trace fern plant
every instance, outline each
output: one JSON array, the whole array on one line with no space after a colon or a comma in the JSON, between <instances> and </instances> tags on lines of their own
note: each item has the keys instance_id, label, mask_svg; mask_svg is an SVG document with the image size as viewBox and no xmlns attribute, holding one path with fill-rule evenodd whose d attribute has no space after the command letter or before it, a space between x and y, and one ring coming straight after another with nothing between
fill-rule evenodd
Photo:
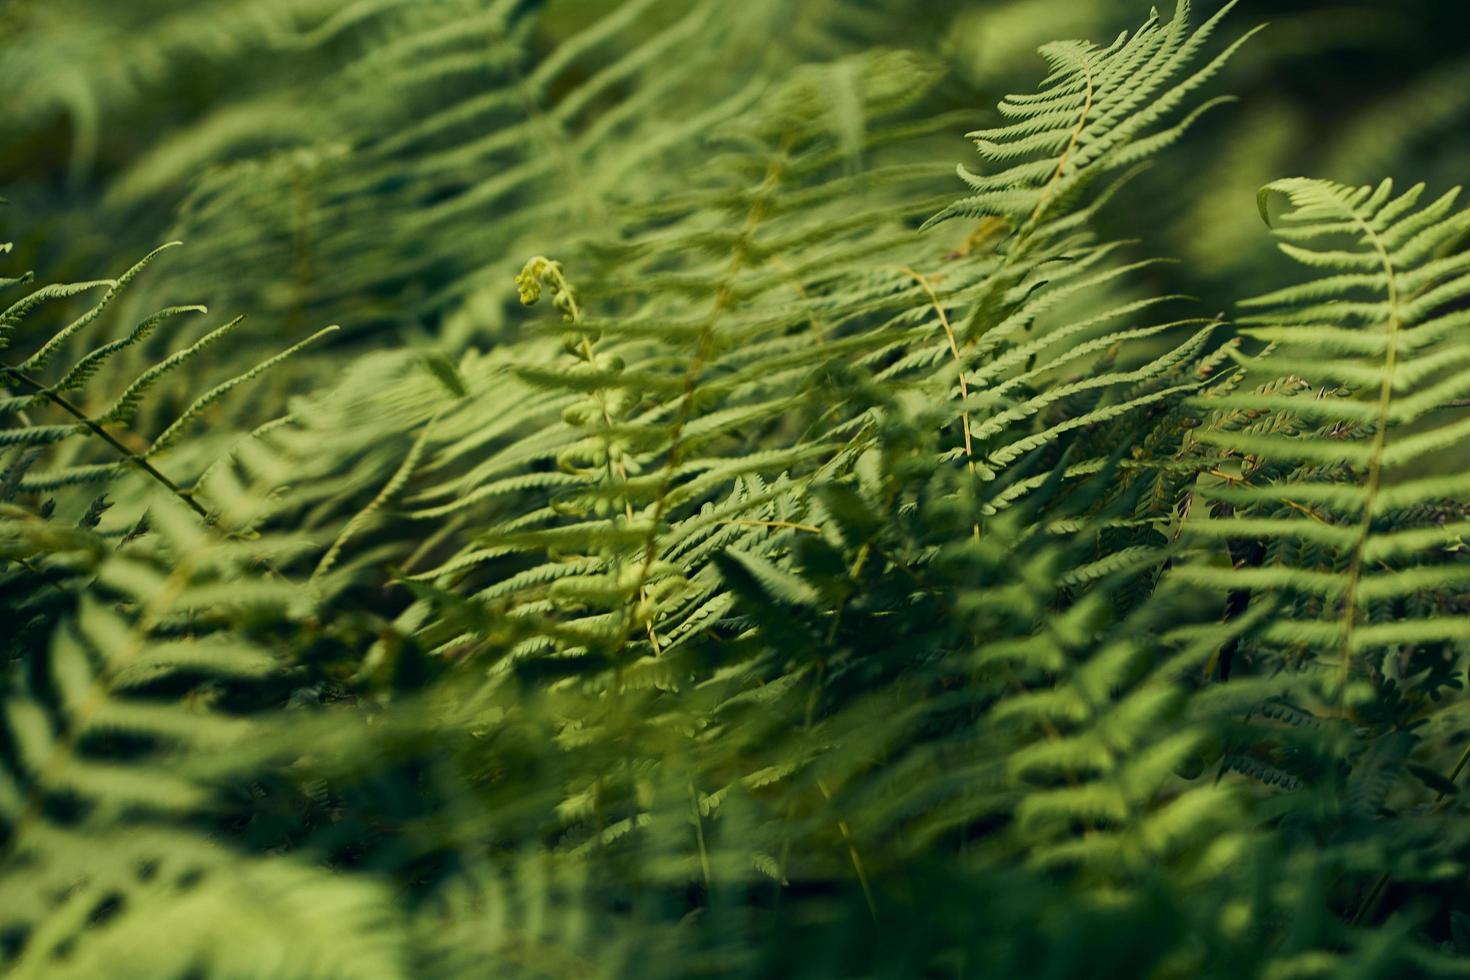
<instances>
[{"instance_id":1,"label":"fern plant","mask_svg":"<svg viewBox=\"0 0 1470 980\"><path fill-rule=\"evenodd\" d=\"M160 141L116 170L98 157L99 199L75 199L101 226L136 218L105 253L170 223L191 233L164 286L148 286L152 253L116 279L33 289L0 313L0 962L11 976L1459 976L1467 953L1463 560L1465 230L1453 198L1303 179L1268 184L1258 208L1309 279L1243 302L1238 316L1175 295L1151 243L1113 237L1137 220L1127 201L1169 189L1141 165L1183 149L1250 32L1225 34L1232 3L1197 22L1187 0L1107 43L1053 42L1036 89L1008 96L977 125L952 45L928 44L911 4L251 0L182 11L158 3L69 41L77 49L122 44L147 71L111 83L103 66L27 88L10 126L68 104L80 133L139 118L133 95L190 66L242 89L138 124ZM0 76L21 77L62 42L37 9L14 11L27 50L0 44ZM202 307L154 307L154 296L186 289L263 312L261 328L194 326ZM950 140L966 128L986 170L953 172ZM102 291L58 325L42 318L89 292ZM73 188L86 188L86 140L75 145ZM349 328L317 347L319 312Z\"/></svg>"}]
</instances>

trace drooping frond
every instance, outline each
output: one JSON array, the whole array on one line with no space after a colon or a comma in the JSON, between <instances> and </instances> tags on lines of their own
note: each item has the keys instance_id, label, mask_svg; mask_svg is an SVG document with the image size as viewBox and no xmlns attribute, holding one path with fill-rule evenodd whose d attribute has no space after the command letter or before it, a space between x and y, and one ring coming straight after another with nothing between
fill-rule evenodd
<instances>
[{"instance_id":1,"label":"drooping frond","mask_svg":"<svg viewBox=\"0 0 1470 980\"><path fill-rule=\"evenodd\" d=\"M1202 398L1199 406L1219 413L1222 423L1200 430L1199 438L1227 454L1222 474L1200 487L1217 515L1191 523L1190 534L1207 541L1258 540L1266 550L1260 561L1228 569L1194 564L1180 572L1199 584L1277 594L1284 602L1261 637L1288 659L1334 664L1339 683L1384 672L1387 656L1411 671L1465 642L1467 618L1454 608L1468 578L1458 541L1470 520L1461 504L1470 478L1444 456L1470 429L1458 404L1470 390L1463 367L1470 355L1460 329L1466 318L1459 305L1470 292L1470 263L1462 249L1470 212L1454 212L1455 190L1420 207L1423 185L1396 194L1391 181L1358 189L1316 180L1294 179L1276 182L1261 190L1261 213L1275 222L1282 252L1311 271L1313 278L1249 301L1240 332L1269 346L1265 356L1239 359L1254 378L1276 372L1292 379L1287 387L1274 385ZM1279 197L1289 206L1278 218L1269 213Z\"/></svg>"}]
</instances>

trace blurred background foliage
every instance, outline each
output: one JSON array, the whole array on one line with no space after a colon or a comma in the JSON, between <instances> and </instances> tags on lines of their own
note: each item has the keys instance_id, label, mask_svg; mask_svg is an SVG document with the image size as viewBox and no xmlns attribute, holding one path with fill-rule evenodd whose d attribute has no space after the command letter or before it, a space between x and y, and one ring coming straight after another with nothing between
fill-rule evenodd
<instances>
[{"instance_id":1,"label":"blurred background foliage","mask_svg":"<svg viewBox=\"0 0 1470 980\"><path fill-rule=\"evenodd\" d=\"M200 388L336 322L343 327L272 371L250 397L213 406L206 432L176 448L169 470L197 477L241 434L293 407L257 527L346 544L361 513L368 530L310 575L325 582L322 609L230 624L253 642L286 649L297 668L256 698L274 709L269 734L205 773L232 788L228 806L197 822L253 855L293 853L373 882L362 905L402 913L382 928L343 896L271 881L324 922L288 910L254 927L289 953L291 927L374 936L413 959L392 975L478 976L492 954L535 975L903 975L920 962L935 976L1314 976L1341 964L1330 951L1360 951L1362 976L1389 976L1417 965L1396 942L1408 925L1349 935L1351 910L1401 909L1436 887L1465 844L1437 823L1383 851L1377 806L1310 811L1279 835L1257 832L1232 794L1205 792L1210 812L1179 818L1207 844L1169 868L1129 865L1131 888L1081 890L1002 851L1066 849L1076 836L1043 821L1007 837L966 811L977 779L998 814L1015 804L996 768L1016 734L1007 719L983 720L957 760L925 752L977 714L950 692L971 632L1004 644L1029 639L1053 597L1059 557L1013 545L1003 524L974 561L935 574L970 606L965 628L926 608L928 632L849 625L825 638L855 664L879 663L901 641L933 654L902 681L834 669L832 727L808 739L789 703L799 674L739 674L756 655L733 641L669 709L654 667L609 699L602 674L564 685L554 656L522 666L534 695L496 685L508 671L452 670L466 635L509 650L526 637L429 581L489 591L527 566L483 563L477 524L506 513L455 508L505 474L529 477L515 501L532 500L554 450L516 457L521 432L553 431L563 403L508 378L498 351L556 355L555 331L532 332L511 280L530 254L554 255L613 314L637 308L641 280L706 268L650 248L664 224L716 257L762 174L748 171L775 132L823 129L853 180L876 162L916 164L897 187L853 198L894 218L874 225L874 254L944 257L968 246L958 222L939 228L918 251L908 233L960 193L952 167L974 156L962 132L995 123L1002 94L1031 91L1044 72L1035 47L1061 37L1109 38L1147 13L1126 0L0 0L0 190L15 266L60 282L116 273L167 239L188 244L118 301L126 318L184 299L251 320L162 388L160 419ZM1110 301L1181 293L1200 297L1205 315L1280 283L1254 197L1268 179L1301 172L1354 184L1393 174L1443 187L1461 178L1470 118L1470 54L1463 5L1452 0L1243 0L1232 26L1270 22L1215 83L1241 101L1213 112L1100 214L1104 239L1139 239L1135 253L1180 258L1101 284ZM1136 598L1098 590L1060 645L1068 654L1106 633L1121 651L1158 624L1127 615ZM878 479L891 548L936 548L957 530L942 500L909 509ZM205 334L190 322L117 355L138 371ZM1447 899L1426 913L1434 940L1460 954L1470 948L1470 920ZM345 945L316 975L367 976L398 953ZM844 201L822 201L819 168L786 194L828 226L840 226ZM207 939L235 909L193 895L172 914ZM1212 606L1169 600L1148 615L1218 633ZM781 752L825 759L819 738L849 748L785 788ZM883 303L924 278L842 271ZM882 435L895 458L939 454L902 443L936 427L925 418ZM110 512L100 528L127 544L142 496ZM868 569L875 608L902 608L908 591ZM812 843L806 880L780 880L792 841ZM908 738L920 745L914 770L869 765ZM866 74L859 54L877 47L919 52ZM698 828L702 878L738 882L722 892L693 885L691 827ZM887 140L883 110L909 96L903 139ZM780 497L789 488L739 479L730 498ZM1332 884L1371 882L1392 858L1396 879L1363 896ZM341 702L363 711L318 724L305 706ZM831 259L794 228L792 252L820 266ZM875 901L857 870L884 889L884 928L868 928ZM595 790L606 771L629 795L604 803ZM373 518L412 476L403 513ZM652 831L602 825L604 805ZM892 843L911 816L919 825L913 852ZM879 801L865 828L841 808ZM916 772L941 805L906 795ZM261 763L310 745L289 768ZM724 790L746 779L773 799ZM648 308L688 315L681 296ZM708 795L669 773L708 777ZM1436 738L1459 745L1454 718ZM904 729L913 700L922 735ZM826 781L850 779L835 802Z\"/></svg>"},{"instance_id":2,"label":"blurred background foliage","mask_svg":"<svg viewBox=\"0 0 1470 980\"><path fill-rule=\"evenodd\" d=\"M350 343L427 330L452 346L494 337L500 318L493 301L475 302L476 284L491 283L521 255L518 227L495 222L541 188L513 180L473 196L465 209L450 206L476 179L473 168L510 164L507 147L474 147L461 131L414 135L413 123L515 74L516 39L494 37L486 5L466 0L408 3L331 0L129 0L7 0L0 14L0 83L7 92L0 165L22 256L64 275L178 236L192 242L202 300L250 310L290 334L325 316L343 322ZM1236 16L1271 26L1229 66L1223 87L1241 102L1207 118L1193 138L1111 214L1115 233L1141 238L1150 251L1184 260L1158 275L1161 287L1199 296L1212 307L1255 288L1270 247L1249 204L1256 188L1282 174L1307 173L1352 184L1399 172L1438 185L1453 183L1470 139L1470 13L1456 0L1245 0ZM1112 37L1140 13L1132 0L804 0L748 0L703 17L666 47L689 71L664 85L659 111L705 104L798 65L881 44L939 53L948 73L930 108L957 111L982 126L999 96L1035 83L1037 45L1061 37ZM609 42L628 47L663 31L699 5L591 0L517 0L530 52L548 53L586 24L620 8L627 27ZM574 162L581 187L560 180L561 196L645 194L626 184L667 179L666 171L644 166L602 187L595 172ZM554 123L574 132L594 125L635 80L621 78ZM548 108L579 88L589 67L572 63L533 96ZM459 152L405 173L403 156L453 145ZM935 136L935 153L962 161L968 149L952 134ZM434 39L395 55L394 38Z\"/></svg>"}]
</instances>

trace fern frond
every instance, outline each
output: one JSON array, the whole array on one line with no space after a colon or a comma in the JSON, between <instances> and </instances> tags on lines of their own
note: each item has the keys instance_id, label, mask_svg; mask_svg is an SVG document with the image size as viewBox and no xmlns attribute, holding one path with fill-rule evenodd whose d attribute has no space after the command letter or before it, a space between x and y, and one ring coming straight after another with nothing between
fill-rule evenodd
<instances>
[{"instance_id":1,"label":"fern frond","mask_svg":"<svg viewBox=\"0 0 1470 980\"><path fill-rule=\"evenodd\" d=\"M1200 399L1199 407L1261 415L1275 413L1301 420L1300 430L1252 433L1224 427L1201 429L1199 439L1247 461L1245 481L1200 489L1231 506L1233 517L1194 523L1193 532L1213 538L1257 538L1271 544L1303 539L1326 547L1311 565L1183 572L1215 586L1234 578L1240 588L1327 599L1312 614L1298 602L1294 614L1271 627L1270 635L1337 657L1340 685L1368 667L1362 659L1389 648L1419 649L1460 636L1453 622L1388 622L1388 602L1408 596L1452 595L1459 590L1457 562L1441 549L1455 540L1454 526L1414 526L1399 518L1388 527L1388 517L1431 503L1462 478L1448 473L1424 483L1413 480L1440 449L1455 442L1465 425L1447 405L1461 387L1454 377L1463 344L1449 326L1457 316L1452 305L1470 291L1457 248L1470 214L1450 215L1454 193L1418 208L1422 186L1396 195L1391 182L1356 188L1320 181L1293 178L1262 188L1261 213L1278 225L1282 252L1315 272L1315 278L1250 301L1247 307L1262 310L1242 320L1241 333L1271 342L1291 370L1316 389L1290 395L1242 392ZM1277 219L1269 212L1279 196L1290 208ZM1342 340L1323 347L1325 333ZM1260 366L1272 366L1274 351Z\"/></svg>"},{"instance_id":2,"label":"fern frond","mask_svg":"<svg viewBox=\"0 0 1470 980\"><path fill-rule=\"evenodd\" d=\"M1134 33L1121 35L1108 47L1078 41L1050 43L1039 50L1052 70L1035 94L1011 95L998 106L1002 115L1014 120L1003 126L969 133L982 157L1003 167L993 174L979 176L961 167L960 175L976 193L949 206L930 221L962 217L1003 216L1029 228L1047 220L1089 182L1108 171L1130 166L1176 140L1198 116L1223 100L1215 100L1191 111L1183 120L1161 130L1155 128L1195 90L1213 77L1254 31L1233 42L1201 67L1193 68L1190 63L1234 4L1229 2L1196 29L1189 30L1190 0L1180 0L1172 20L1161 24L1156 15Z\"/></svg>"}]
</instances>

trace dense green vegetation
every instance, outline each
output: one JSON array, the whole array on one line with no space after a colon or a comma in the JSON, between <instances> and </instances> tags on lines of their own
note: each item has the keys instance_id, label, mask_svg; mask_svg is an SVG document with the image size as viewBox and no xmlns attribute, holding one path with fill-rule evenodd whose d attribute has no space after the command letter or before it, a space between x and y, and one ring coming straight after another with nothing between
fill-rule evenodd
<instances>
[{"instance_id":1,"label":"dense green vegetation","mask_svg":"<svg viewBox=\"0 0 1470 980\"><path fill-rule=\"evenodd\" d=\"M910 0L11 0L0 9L5 250L0 288L0 963L14 977L1402 977L1470 974L1470 828L1463 796L1470 655L1470 219L1451 184L1469 157L1470 58L1451 3L1248 2L1151 12L1128 0L915 3Z\"/></svg>"}]
</instances>

